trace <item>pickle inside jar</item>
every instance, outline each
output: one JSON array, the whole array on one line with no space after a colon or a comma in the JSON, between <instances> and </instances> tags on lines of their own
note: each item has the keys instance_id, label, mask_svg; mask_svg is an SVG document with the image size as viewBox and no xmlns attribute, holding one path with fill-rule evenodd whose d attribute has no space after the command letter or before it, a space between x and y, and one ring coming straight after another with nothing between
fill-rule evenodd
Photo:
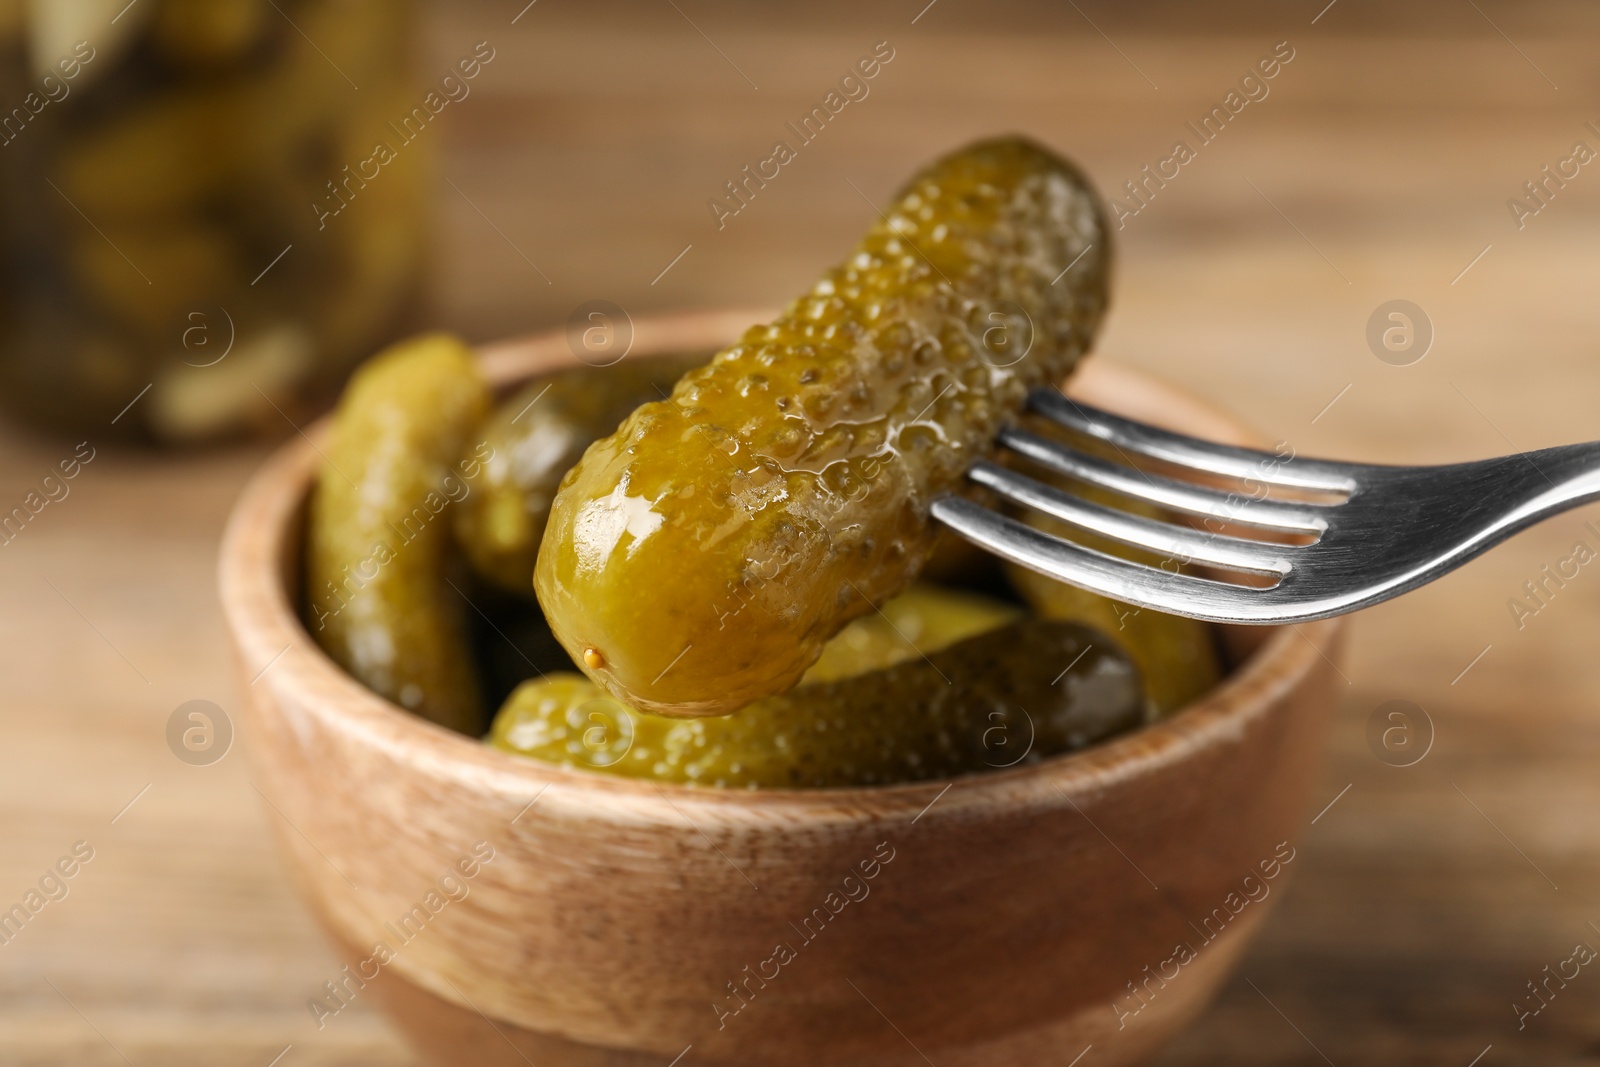
<instances>
[{"instance_id":1,"label":"pickle inside jar","mask_svg":"<svg viewBox=\"0 0 1600 1067\"><path fill-rule=\"evenodd\" d=\"M7 149L0 227L0 259L11 283L0 299L8 350L0 360L0 398L20 417L55 428L83 425L183 444L251 428L276 433L315 409L357 360L412 319L426 251L429 140L408 146L338 224L320 228L313 210L348 163L364 159L421 94L408 69L410 9L384 0L282 0L278 10L257 0L144 0L134 5L99 0L38 0L12 14L20 37L0 63L0 79L13 86L29 60L60 89ZM237 335L242 349L259 338L272 352L271 369L243 391L211 357ZM284 325L301 330L303 358L282 360ZM219 340L199 353L189 340L203 332ZM151 396L127 410L130 398L148 386Z\"/></svg>"}]
</instances>

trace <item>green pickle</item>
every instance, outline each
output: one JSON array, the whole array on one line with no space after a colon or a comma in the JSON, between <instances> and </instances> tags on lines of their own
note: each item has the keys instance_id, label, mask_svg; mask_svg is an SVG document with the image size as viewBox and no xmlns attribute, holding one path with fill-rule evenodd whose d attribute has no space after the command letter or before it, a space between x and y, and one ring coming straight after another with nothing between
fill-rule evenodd
<instances>
[{"instance_id":1,"label":"green pickle","mask_svg":"<svg viewBox=\"0 0 1600 1067\"><path fill-rule=\"evenodd\" d=\"M706 362L707 355L641 359L604 367L580 367L534 379L498 407L481 434L495 455L486 465L481 483L455 514L455 534L477 574L501 588L531 597L534 565L552 502L561 479L592 442L611 433L637 406L666 396L683 373Z\"/></svg>"},{"instance_id":2,"label":"green pickle","mask_svg":"<svg viewBox=\"0 0 1600 1067\"><path fill-rule=\"evenodd\" d=\"M155 12L152 36L157 47L163 55L179 65L204 69L240 60L258 43L273 12L255 0L163 0Z\"/></svg>"},{"instance_id":3,"label":"green pickle","mask_svg":"<svg viewBox=\"0 0 1600 1067\"><path fill-rule=\"evenodd\" d=\"M1002 624L938 650L839 680L805 684L722 717L670 718L628 709L582 675L559 671L519 686L497 715L487 743L504 751L613 775L718 787L769 788L845 787L909 782L1023 765L1084 746L1139 725L1145 718L1137 668L1120 650L1075 623L1034 619Z\"/></svg>"},{"instance_id":4,"label":"green pickle","mask_svg":"<svg viewBox=\"0 0 1600 1067\"><path fill-rule=\"evenodd\" d=\"M433 722L476 736L483 727L483 688L504 700L484 741L508 753L612 775L721 788L828 788L911 782L1022 765L1098 742L1177 709L1217 683L1222 668L1209 626L1129 607L985 557L930 523L926 508L940 494L965 491L964 474L1036 386L1061 381L1087 349L1105 307L1109 239L1100 203L1076 169L1043 149L1017 138L983 142L937 162L913 180L850 258L774 321L709 360L680 355L562 371L532 380L496 406L467 348L444 335L418 338L384 352L357 371L335 414L308 511L306 621L324 650L367 687ZM292 375L309 343L303 331L278 327L235 352L251 381ZM518 662L499 666L462 588L488 596L487 627L559 642L583 674L550 644L539 669L517 643ZM248 23L219 11L215 25L171 28L195 63L244 44ZM205 394L176 377L154 409L200 434L210 394L241 385L215 375ZM200 228L152 234L146 256L197 269L216 243ZM928 582L928 578L999 589L1003 572L1023 603ZM84 254L80 259L113 289L114 267ZM1094 548L1138 557L1138 553L1089 536Z\"/></svg>"},{"instance_id":5,"label":"green pickle","mask_svg":"<svg viewBox=\"0 0 1600 1067\"><path fill-rule=\"evenodd\" d=\"M938 532L926 513L932 498L962 490L969 462L992 451L996 430L1019 411L1030 387L1062 380L1088 348L1106 305L1109 235L1099 199L1074 167L1030 141L1007 138L979 143L936 162L912 180L851 255L769 325L754 327L705 367L680 379L669 400L644 405L567 474L555 499L536 568L537 593L558 639L589 676L621 702L646 710L685 716L722 714L794 686L842 626L908 587L932 551Z\"/></svg>"},{"instance_id":6,"label":"green pickle","mask_svg":"<svg viewBox=\"0 0 1600 1067\"><path fill-rule=\"evenodd\" d=\"M463 615L466 605L445 571L451 543L447 508L468 497L488 452L471 444L489 406L489 391L465 345L445 335L426 335L395 346L366 363L352 379L335 414L310 504L306 577L307 624L321 646L345 669L375 692L443 726L474 735L482 731L482 712Z\"/></svg>"},{"instance_id":7,"label":"green pickle","mask_svg":"<svg viewBox=\"0 0 1600 1067\"><path fill-rule=\"evenodd\" d=\"M825 644L821 655L802 678L801 685L840 680L934 652L957 642L1022 619L1025 612L1016 605L974 593L920 583L882 605L881 611L854 620Z\"/></svg>"}]
</instances>

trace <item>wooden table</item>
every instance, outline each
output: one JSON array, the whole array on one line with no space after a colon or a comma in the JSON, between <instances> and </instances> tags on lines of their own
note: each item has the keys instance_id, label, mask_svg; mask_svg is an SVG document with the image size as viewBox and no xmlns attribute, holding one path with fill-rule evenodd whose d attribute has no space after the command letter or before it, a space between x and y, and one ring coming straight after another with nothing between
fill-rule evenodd
<instances>
[{"instance_id":1,"label":"wooden table","mask_svg":"<svg viewBox=\"0 0 1600 1067\"><path fill-rule=\"evenodd\" d=\"M1097 358L1148 366L1243 414L1299 451L1395 462L1445 461L1596 437L1600 167L1581 168L1520 231L1506 201L1596 133L1600 11L1570 3L1523 10L1502 0L1411 5L1397 14L1347 0L1227 8L977 5L967 1L809 5L775 16L709 0L636 5L536 3L476 0L432 9L424 74L490 40L500 56L442 126L450 185L441 185L436 320L479 340L559 324L583 300L610 298L632 311L783 300L843 251L913 165L973 136L1021 129L1074 154L1110 193L1161 159L1279 41L1295 58L1125 225L1113 315ZM372 1065L411 1062L399 1040L360 1002L319 1033L304 1001L336 967L276 865L242 748L209 768L179 763L163 740L169 713L187 699L238 703L212 585L216 541L230 502L264 448L163 457L101 443L73 488L1 552L0 906L16 902L79 840L95 855L0 953L0 1061L9 1064L269 1064ZM1590 510L1550 522L1446 580L1359 619L1318 803L1292 886L1216 1007L1159 1059L1162 1064L1587 1063L1600 1039L1600 973L1586 967L1519 1031L1516 1005L1581 942L1600 948L1600 718L1591 707L1600 675L1600 566L1584 567L1519 626L1507 602L1581 540L1600 549ZM855 102L719 232L706 204L880 40L895 57ZM1373 310L1395 298L1419 304L1435 328L1430 352L1410 367L1380 362L1364 336ZM1368 720L1390 699L1426 708L1435 736L1420 763L1391 767L1368 746ZM2 431L0 502L17 502L71 446Z\"/></svg>"}]
</instances>

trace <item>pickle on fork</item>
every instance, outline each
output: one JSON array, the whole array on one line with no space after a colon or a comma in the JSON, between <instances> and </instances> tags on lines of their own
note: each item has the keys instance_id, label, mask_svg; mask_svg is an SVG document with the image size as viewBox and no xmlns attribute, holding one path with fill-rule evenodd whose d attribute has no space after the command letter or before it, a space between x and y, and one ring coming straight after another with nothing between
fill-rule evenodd
<instances>
[{"instance_id":1,"label":"pickle on fork","mask_svg":"<svg viewBox=\"0 0 1600 1067\"><path fill-rule=\"evenodd\" d=\"M991 450L996 430L1019 411L1030 387L1060 381L1088 349L1106 304L1109 237L1102 206L1074 166L1026 139L1004 138L978 143L935 162L911 180L848 257L769 325L759 326L678 383L670 399L642 406L568 473L554 502L536 568L535 589L558 638L590 677L625 705L680 717L721 714L793 686L843 625L911 585L938 535L926 511L934 496L961 491L968 464Z\"/></svg>"}]
</instances>

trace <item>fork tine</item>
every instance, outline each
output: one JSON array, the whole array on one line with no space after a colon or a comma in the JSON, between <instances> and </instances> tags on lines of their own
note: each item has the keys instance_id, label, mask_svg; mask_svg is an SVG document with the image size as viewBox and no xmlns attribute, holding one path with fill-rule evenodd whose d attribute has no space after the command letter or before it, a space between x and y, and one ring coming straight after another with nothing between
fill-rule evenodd
<instances>
[{"instance_id":1,"label":"fork tine","mask_svg":"<svg viewBox=\"0 0 1600 1067\"><path fill-rule=\"evenodd\" d=\"M1050 577L1125 603L1173 614L1215 622L1283 621L1294 613L1285 612L1275 589L1256 589L1163 570L1111 556L1041 532L962 497L948 496L934 501L929 510L934 518L977 545L1001 557Z\"/></svg>"},{"instance_id":2,"label":"fork tine","mask_svg":"<svg viewBox=\"0 0 1600 1067\"><path fill-rule=\"evenodd\" d=\"M972 480L1019 504L1039 510L1088 531L1165 555L1169 560L1211 564L1233 570L1282 576L1293 568L1285 553L1289 546L1275 545L1211 533L1146 518L1090 502L989 462L979 460L968 473Z\"/></svg>"},{"instance_id":3,"label":"fork tine","mask_svg":"<svg viewBox=\"0 0 1600 1067\"><path fill-rule=\"evenodd\" d=\"M1028 398L1030 410L1073 431L1105 441L1126 450L1170 463L1229 477L1259 481L1286 487L1349 493L1357 487L1353 465L1324 461L1282 457L1271 453L1213 443L1139 423L1065 397L1057 389L1035 389Z\"/></svg>"},{"instance_id":4,"label":"fork tine","mask_svg":"<svg viewBox=\"0 0 1600 1067\"><path fill-rule=\"evenodd\" d=\"M1095 457L1023 430L1008 426L1000 431L998 443L1043 466L1078 480L1107 488L1127 496L1196 515L1219 518L1227 522L1302 533L1320 534L1328 526L1317 505L1253 498L1181 482Z\"/></svg>"}]
</instances>

